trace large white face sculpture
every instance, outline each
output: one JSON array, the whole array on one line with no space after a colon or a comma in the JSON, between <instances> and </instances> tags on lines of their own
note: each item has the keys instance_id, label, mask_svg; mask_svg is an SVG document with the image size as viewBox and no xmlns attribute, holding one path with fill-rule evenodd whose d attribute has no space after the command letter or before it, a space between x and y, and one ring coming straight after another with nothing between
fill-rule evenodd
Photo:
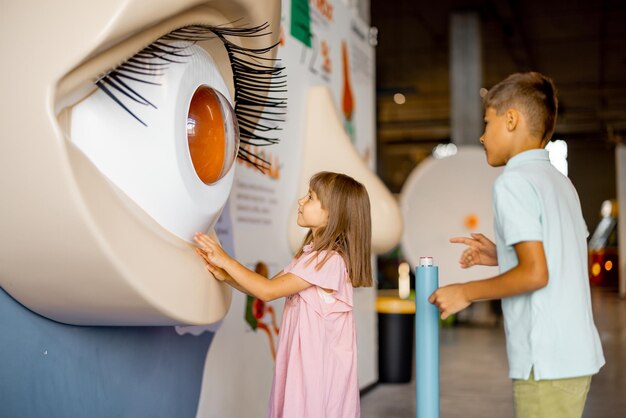
<instances>
[{"instance_id":1,"label":"large white face sculpture","mask_svg":"<svg viewBox=\"0 0 626 418\"><path fill-rule=\"evenodd\" d=\"M87 2L68 0L61 2L15 2L3 6L0 51L16 64L7 67L0 82L2 149L0 160L0 192L4 196L0 216L0 285L23 305L48 318L71 324L122 325L208 324L222 319L230 304L230 290L209 278L189 242L195 231L212 229L229 194L239 142L266 141L253 134L267 91L262 89L274 74L271 47L278 36L280 2L265 0L176 0L130 0ZM25 31L19 29L26 23L37 30ZM235 116L233 97L237 99L237 112ZM249 56L263 57L251 62Z\"/></svg>"}]
</instances>

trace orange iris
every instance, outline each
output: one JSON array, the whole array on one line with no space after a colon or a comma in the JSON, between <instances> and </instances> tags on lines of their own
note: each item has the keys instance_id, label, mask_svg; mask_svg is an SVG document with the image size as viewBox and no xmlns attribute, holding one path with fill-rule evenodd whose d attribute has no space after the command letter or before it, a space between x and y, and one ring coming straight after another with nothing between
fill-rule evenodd
<instances>
[{"instance_id":1,"label":"orange iris","mask_svg":"<svg viewBox=\"0 0 626 418\"><path fill-rule=\"evenodd\" d=\"M187 119L187 135L190 154L195 171L201 180L206 184L211 184L220 179L224 165L226 153L226 130L224 118L219 98L212 88L202 86L197 89L192 98Z\"/></svg>"}]
</instances>

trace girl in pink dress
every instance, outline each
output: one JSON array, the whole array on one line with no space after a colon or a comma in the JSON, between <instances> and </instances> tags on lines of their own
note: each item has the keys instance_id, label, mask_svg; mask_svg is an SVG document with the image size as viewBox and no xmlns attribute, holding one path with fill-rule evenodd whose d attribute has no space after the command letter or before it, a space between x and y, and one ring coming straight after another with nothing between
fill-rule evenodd
<instances>
[{"instance_id":1,"label":"girl in pink dress","mask_svg":"<svg viewBox=\"0 0 626 418\"><path fill-rule=\"evenodd\" d=\"M372 286L370 253L371 239L371 226L369 197L363 185L346 175L322 171L312 177L307 195L298 200L298 225L310 229L302 246L291 263L280 273L270 280L248 269L226 254L216 241L206 235L198 233L195 238L200 247L197 251L204 259L208 269L216 278L264 301L270 301L280 297L286 297L279 337L274 376L269 407L269 418L354 418L360 416L360 404L357 377L357 353L355 327L353 312L353 287Z\"/></svg>"}]
</instances>

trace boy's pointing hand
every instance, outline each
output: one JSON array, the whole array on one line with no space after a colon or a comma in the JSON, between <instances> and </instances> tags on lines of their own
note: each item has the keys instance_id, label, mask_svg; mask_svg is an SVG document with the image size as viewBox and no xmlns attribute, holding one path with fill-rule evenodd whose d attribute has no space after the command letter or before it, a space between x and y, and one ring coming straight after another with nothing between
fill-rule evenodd
<instances>
[{"instance_id":1,"label":"boy's pointing hand","mask_svg":"<svg viewBox=\"0 0 626 418\"><path fill-rule=\"evenodd\" d=\"M497 264L497 258L496 247L494 243L482 234L478 233L472 233L470 237L455 237L450 239L450 243L459 243L467 245L467 247L463 252L459 261L461 268L467 268L475 265L496 266Z\"/></svg>"}]
</instances>

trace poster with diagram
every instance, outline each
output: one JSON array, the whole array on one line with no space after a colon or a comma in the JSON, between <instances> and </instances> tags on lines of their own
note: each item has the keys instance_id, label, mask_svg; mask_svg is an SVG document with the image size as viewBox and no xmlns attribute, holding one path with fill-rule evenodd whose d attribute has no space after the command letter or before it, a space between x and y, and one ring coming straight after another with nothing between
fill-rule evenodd
<instances>
[{"instance_id":1,"label":"poster with diagram","mask_svg":"<svg viewBox=\"0 0 626 418\"><path fill-rule=\"evenodd\" d=\"M278 57L287 77L287 91L282 93L287 104L281 130L268 133L279 139L279 143L267 149L253 149L259 156L272 164L268 174L264 174L251 164L239 161L232 192L225 212L229 222L217 224L220 236L232 244L235 257L248 267L272 276L280 272L293 256L287 240L290 213L297 210L298 187L306 113L306 97L309 87L324 85L330 89L346 130L359 155L372 170L375 166L375 49L370 43L370 28L340 1L315 1L287 0L282 3L281 33ZM264 303L234 291L231 309L224 320L207 356L198 416L224 418L223 411L232 411L233 416L253 416L266 409L274 366L273 357L284 300ZM361 317L356 311L359 342L359 384L363 387L377 380L375 341L375 324L369 315ZM354 296L364 298L364 305L370 302L375 289L359 289ZM246 393L245 405L240 402L241 393ZM217 390L221 387L238 388L230 391ZM236 346L237 356L231 354Z\"/></svg>"}]
</instances>

